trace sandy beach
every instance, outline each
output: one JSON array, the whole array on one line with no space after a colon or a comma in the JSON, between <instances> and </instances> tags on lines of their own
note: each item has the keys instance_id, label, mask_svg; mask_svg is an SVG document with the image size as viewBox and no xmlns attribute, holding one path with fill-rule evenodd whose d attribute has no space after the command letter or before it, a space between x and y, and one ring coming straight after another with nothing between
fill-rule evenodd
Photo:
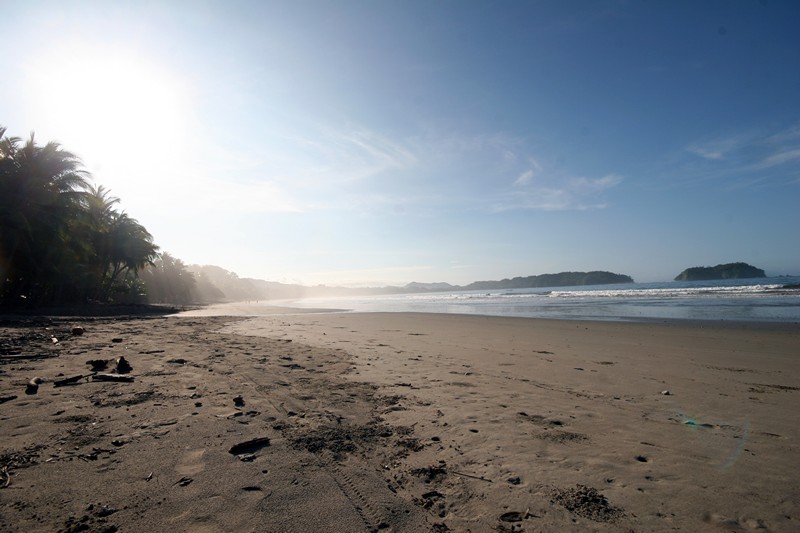
<instances>
[{"instance_id":1,"label":"sandy beach","mask_svg":"<svg viewBox=\"0 0 800 533\"><path fill-rule=\"evenodd\" d=\"M169 317L0 320L0 469L0 531L657 531L800 531L800 423L800 327L796 325L702 323L636 324L395 313L297 313L284 309L270 316L204 316L204 311ZM126 374L114 368L121 356L133 367Z\"/></svg>"}]
</instances>

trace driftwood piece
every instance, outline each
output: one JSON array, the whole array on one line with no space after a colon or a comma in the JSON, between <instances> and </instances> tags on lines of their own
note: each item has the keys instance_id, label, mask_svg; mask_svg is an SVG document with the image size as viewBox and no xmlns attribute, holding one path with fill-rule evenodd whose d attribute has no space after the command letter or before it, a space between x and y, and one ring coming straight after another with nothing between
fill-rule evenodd
<instances>
[{"instance_id":1,"label":"driftwood piece","mask_svg":"<svg viewBox=\"0 0 800 533\"><path fill-rule=\"evenodd\" d=\"M492 480L484 477L482 476L478 476L461 472L456 471L452 471L454 474L473 479L484 481L491 483L492 483Z\"/></svg>"},{"instance_id":2,"label":"driftwood piece","mask_svg":"<svg viewBox=\"0 0 800 533\"><path fill-rule=\"evenodd\" d=\"M229 449L229 453L235 455L246 454L250 454L270 445L270 439L267 437L261 437L239 443L234 445Z\"/></svg>"},{"instance_id":3,"label":"driftwood piece","mask_svg":"<svg viewBox=\"0 0 800 533\"><path fill-rule=\"evenodd\" d=\"M54 381L54 387L58 387L67 385L76 384L82 380L82 379L90 377L92 374L85 375L81 374L81 375L72 376L70 377Z\"/></svg>"},{"instance_id":4,"label":"driftwood piece","mask_svg":"<svg viewBox=\"0 0 800 533\"><path fill-rule=\"evenodd\" d=\"M134 382L134 376L129 376L117 374L96 374L92 375L92 381L122 382Z\"/></svg>"}]
</instances>

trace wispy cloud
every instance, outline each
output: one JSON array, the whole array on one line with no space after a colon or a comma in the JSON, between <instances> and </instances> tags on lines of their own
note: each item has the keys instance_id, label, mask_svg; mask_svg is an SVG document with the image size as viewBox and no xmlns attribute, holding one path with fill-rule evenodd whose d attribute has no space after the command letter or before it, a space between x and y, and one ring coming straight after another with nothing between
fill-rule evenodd
<instances>
[{"instance_id":1,"label":"wispy cloud","mask_svg":"<svg viewBox=\"0 0 800 533\"><path fill-rule=\"evenodd\" d=\"M573 191L582 194L599 192L614 187L622 182L623 179L620 175L610 174L600 178L592 179L581 177L568 179L568 187Z\"/></svg>"},{"instance_id":2,"label":"wispy cloud","mask_svg":"<svg viewBox=\"0 0 800 533\"><path fill-rule=\"evenodd\" d=\"M733 136L714 139L709 139L692 143L686 147L687 151L704 159L711 160L723 160L733 152L735 152L750 141L750 137L747 133Z\"/></svg>"},{"instance_id":3,"label":"wispy cloud","mask_svg":"<svg viewBox=\"0 0 800 533\"><path fill-rule=\"evenodd\" d=\"M606 193L623 182L619 175L611 174L594 177L575 176L554 167L531 151L526 140L505 134L461 135L450 133L439 136L429 132L417 137L395 138L362 126L347 125L336 128L329 125L305 126L273 134L259 145L227 143L214 148L216 165L204 165L202 155L195 159L175 185L175 191L181 191L191 205L224 212L248 213L305 212L327 210L405 216L427 216L459 209L499 211L601 209L607 207Z\"/></svg>"},{"instance_id":4,"label":"wispy cloud","mask_svg":"<svg viewBox=\"0 0 800 533\"><path fill-rule=\"evenodd\" d=\"M724 156L724 152L721 150L717 150L706 147L698 146L692 146L686 149L690 150L689 151L706 159L717 160L721 160Z\"/></svg>"},{"instance_id":5,"label":"wispy cloud","mask_svg":"<svg viewBox=\"0 0 800 533\"><path fill-rule=\"evenodd\" d=\"M505 194L493 205L493 210L500 212L520 209L549 211L602 209L608 207L608 203L604 198L602 193L619 185L624 180L620 175L610 174L600 178L570 177L559 179L548 178L547 183L514 190Z\"/></svg>"},{"instance_id":6,"label":"wispy cloud","mask_svg":"<svg viewBox=\"0 0 800 533\"><path fill-rule=\"evenodd\" d=\"M749 131L691 143L685 148L693 157L674 157L661 172L671 174L670 183L674 185L693 183L702 183L715 180L723 182L729 187L738 189L759 186L794 183L800 168L800 123L787 128L767 131Z\"/></svg>"},{"instance_id":7,"label":"wispy cloud","mask_svg":"<svg viewBox=\"0 0 800 533\"><path fill-rule=\"evenodd\" d=\"M364 127L346 126L338 128L318 126L299 131L287 127L287 131L264 136L257 145L251 140L225 143L199 142L194 153L183 158L183 168L177 168L158 185L161 191L172 190L183 198L186 205L220 212L251 213L303 212L373 204L382 195L364 187L364 182L387 173L409 171L417 164L417 155L403 144Z\"/></svg>"},{"instance_id":8,"label":"wispy cloud","mask_svg":"<svg viewBox=\"0 0 800 533\"><path fill-rule=\"evenodd\" d=\"M417 161L417 156L402 144L363 127L341 130L328 130L323 141L330 142L330 149L325 150L329 155L331 148L335 149L335 159L347 166L351 167L352 175L361 178L371 176L389 169L403 169L414 165Z\"/></svg>"},{"instance_id":9,"label":"wispy cloud","mask_svg":"<svg viewBox=\"0 0 800 533\"><path fill-rule=\"evenodd\" d=\"M622 177L616 174L610 174L595 178L570 175L566 170L555 168L532 151L525 139L502 134L470 136L451 136L427 142L427 154L434 153L425 162L444 161L451 174L453 169L458 170L458 180L449 182L451 189L443 191L444 201L451 205L455 204L473 209L497 212L516 210L568 210L601 209L609 206L604 194L622 182Z\"/></svg>"},{"instance_id":10,"label":"wispy cloud","mask_svg":"<svg viewBox=\"0 0 800 533\"><path fill-rule=\"evenodd\" d=\"M517 165L516 177L511 183L511 187L499 190L493 197L491 209L496 212L515 210L547 210L545 211L600 209L609 206L603 194L623 182L623 178L617 174L609 174L596 178L571 175L560 169L552 168L540 158L529 155L517 158L525 161L524 165ZM517 149L524 150L524 145L519 145Z\"/></svg>"},{"instance_id":11,"label":"wispy cloud","mask_svg":"<svg viewBox=\"0 0 800 533\"><path fill-rule=\"evenodd\" d=\"M519 176L514 182L514 184L519 186L526 185L533 179L534 173L532 169L528 169L521 174Z\"/></svg>"},{"instance_id":12,"label":"wispy cloud","mask_svg":"<svg viewBox=\"0 0 800 533\"><path fill-rule=\"evenodd\" d=\"M355 182L378 176L384 172L411 168L417 163L418 157L412 150L401 142L396 141L367 128L359 126L334 127L327 125L306 128L302 131L276 134L274 144L258 148L264 160L265 172L278 173L294 187L304 187L315 188Z\"/></svg>"},{"instance_id":13,"label":"wispy cloud","mask_svg":"<svg viewBox=\"0 0 800 533\"><path fill-rule=\"evenodd\" d=\"M537 160L532 157L528 157L528 168L520 174L514 182L514 186L523 186L528 185L532 181L534 177L542 171L542 167Z\"/></svg>"},{"instance_id":14,"label":"wispy cloud","mask_svg":"<svg viewBox=\"0 0 800 533\"><path fill-rule=\"evenodd\" d=\"M766 157L761 161L755 165L758 168L764 169L800 160L800 148L793 148L780 151Z\"/></svg>"}]
</instances>

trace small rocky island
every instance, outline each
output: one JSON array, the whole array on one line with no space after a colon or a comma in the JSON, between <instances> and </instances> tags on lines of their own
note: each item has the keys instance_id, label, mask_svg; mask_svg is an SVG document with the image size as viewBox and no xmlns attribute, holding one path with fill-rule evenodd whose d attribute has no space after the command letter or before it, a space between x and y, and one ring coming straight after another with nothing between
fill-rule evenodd
<instances>
[{"instance_id":1,"label":"small rocky island","mask_svg":"<svg viewBox=\"0 0 800 533\"><path fill-rule=\"evenodd\" d=\"M765 271L743 262L737 262L735 263L722 264L711 267L694 267L688 268L675 277L675 281L721 280L726 279L766 278Z\"/></svg>"}]
</instances>

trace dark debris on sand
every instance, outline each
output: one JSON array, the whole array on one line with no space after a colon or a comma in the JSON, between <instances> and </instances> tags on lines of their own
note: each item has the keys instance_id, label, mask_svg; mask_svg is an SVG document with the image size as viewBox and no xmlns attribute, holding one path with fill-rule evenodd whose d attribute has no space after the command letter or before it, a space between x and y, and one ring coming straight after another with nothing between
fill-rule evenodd
<instances>
[{"instance_id":1,"label":"dark debris on sand","mask_svg":"<svg viewBox=\"0 0 800 533\"><path fill-rule=\"evenodd\" d=\"M32 445L27 447L23 450L4 450L0 455L0 467L8 470L24 468L38 464L40 457L40 452L45 446L40 444L38 445Z\"/></svg>"},{"instance_id":2,"label":"dark debris on sand","mask_svg":"<svg viewBox=\"0 0 800 533\"><path fill-rule=\"evenodd\" d=\"M421 478L426 483L438 482L444 479L448 474L446 462L440 461L439 465L430 465L426 467L418 468L412 470L411 473L416 476Z\"/></svg>"},{"instance_id":3,"label":"dark debris on sand","mask_svg":"<svg viewBox=\"0 0 800 533\"><path fill-rule=\"evenodd\" d=\"M297 449L304 449L312 453L319 453L326 449L333 453L335 458L340 458L349 453L355 452L360 446L367 447L381 439L387 438L393 435L392 429L385 425L373 422L365 425L353 425L323 426L294 435L290 439L292 446Z\"/></svg>"},{"instance_id":4,"label":"dark debris on sand","mask_svg":"<svg viewBox=\"0 0 800 533\"><path fill-rule=\"evenodd\" d=\"M554 489L551 499L551 502L561 505L571 512L584 518L599 522L611 522L621 517L624 513L622 509L611 506L607 499L595 489L578 483L575 488L563 489L558 488Z\"/></svg>"}]
</instances>

